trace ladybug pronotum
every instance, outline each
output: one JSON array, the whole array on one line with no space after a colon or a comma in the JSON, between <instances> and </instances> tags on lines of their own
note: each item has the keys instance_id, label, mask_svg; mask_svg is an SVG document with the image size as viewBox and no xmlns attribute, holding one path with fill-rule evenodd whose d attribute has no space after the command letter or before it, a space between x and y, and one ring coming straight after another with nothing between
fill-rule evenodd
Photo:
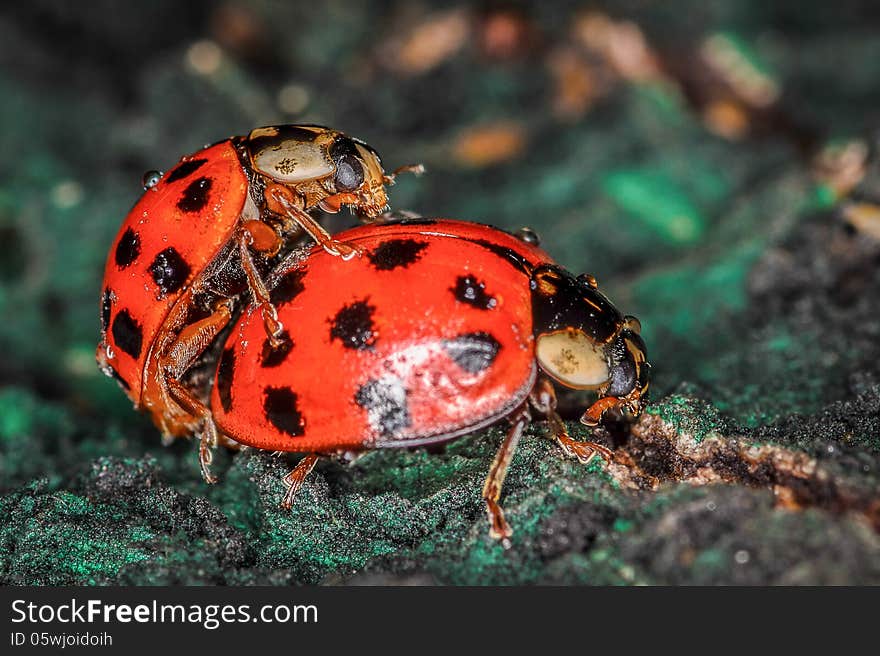
<instances>
[{"instance_id":1,"label":"ladybug pronotum","mask_svg":"<svg viewBox=\"0 0 880 656\"><path fill-rule=\"evenodd\" d=\"M507 418L512 424L491 466L483 491L493 537L507 541L512 533L498 502L507 467L525 427L535 414L548 420L551 434L565 453L587 463L597 452L610 455L604 446L572 439L556 410L555 383L571 388L597 391L599 399L583 413L582 422L597 426L612 407L638 415L649 383L650 368L637 319L621 315L589 276L574 277L537 247L530 231L518 238L491 227L458 221L425 219L357 228L337 235L364 255L344 263L316 247L307 254L295 253L274 272L271 283L280 321L287 327L279 345L265 336L257 307L247 310L230 332L219 361L209 404L218 429L235 442L266 450L307 454L286 478L285 508L321 455L389 447L408 447L445 442Z\"/></svg>"},{"instance_id":2,"label":"ladybug pronotum","mask_svg":"<svg viewBox=\"0 0 880 656\"><path fill-rule=\"evenodd\" d=\"M201 432L200 457L203 476L210 482L210 447L219 442L202 395L182 381L233 317L237 298L246 292L259 311L266 336L276 346L284 329L264 280L272 265L304 230L330 254L351 257L357 250L332 238L307 212L316 207L333 213L347 204L366 221L375 219L388 207L385 186L395 179L383 172L379 156L371 147L338 131L315 125L284 125L256 129L246 136L227 139L186 157L165 175L152 171L144 177L145 192L127 216L110 249L105 268L101 306L102 332L96 355L101 370L118 381L137 408L147 411L166 439Z\"/></svg>"}]
</instances>

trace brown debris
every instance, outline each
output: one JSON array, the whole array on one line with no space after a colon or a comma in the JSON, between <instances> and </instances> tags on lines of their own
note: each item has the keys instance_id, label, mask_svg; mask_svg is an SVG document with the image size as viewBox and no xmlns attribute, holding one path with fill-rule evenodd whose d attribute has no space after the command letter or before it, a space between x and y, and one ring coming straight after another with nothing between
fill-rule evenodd
<instances>
[{"instance_id":1,"label":"brown debris","mask_svg":"<svg viewBox=\"0 0 880 656\"><path fill-rule=\"evenodd\" d=\"M501 121L495 123L469 128L459 133L452 146L452 154L455 160L464 165L476 168L482 168L510 160L521 154L525 148L527 141L526 130L522 124L514 121Z\"/></svg>"},{"instance_id":2,"label":"brown debris","mask_svg":"<svg viewBox=\"0 0 880 656\"><path fill-rule=\"evenodd\" d=\"M726 36L716 33L705 40L700 49L700 55L706 64L734 93L740 99L751 107L766 108L776 103L782 93L779 86L772 78L761 71L748 60Z\"/></svg>"},{"instance_id":3,"label":"brown debris","mask_svg":"<svg viewBox=\"0 0 880 656\"><path fill-rule=\"evenodd\" d=\"M599 82L596 72L583 55L574 48L568 47L560 47L549 54L547 61L547 66L554 80L553 111L557 117L564 120L573 121L583 116L594 103L596 99L604 93L604 85Z\"/></svg>"},{"instance_id":4,"label":"brown debris","mask_svg":"<svg viewBox=\"0 0 880 656\"><path fill-rule=\"evenodd\" d=\"M497 60L509 60L528 54L535 46L540 39L535 24L530 21L523 12L511 7L491 10L481 17L478 27L478 40L481 50L486 57Z\"/></svg>"},{"instance_id":5,"label":"brown debris","mask_svg":"<svg viewBox=\"0 0 880 656\"><path fill-rule=\"evenodd\" d=\"M866 173L869 156L869 150L867 144L860 140L853 140L842 143L832 143L823 148L815 157L812 164L812 171L815 178L820 182L829 186L834 192L837 198L846 197L863 179Z\"/></svg>"},{"instance_id":6,"label":"brown debris","mask_svg":"<svg viewBox=\"0 0 880 656\"><path fill-rule=\"evenodd\" d=\"M246 55L263 50L267 47L267 30L266 26L256 12L252 9L236 3L225 3L214 12L210 19L211 32L216 41L223 47L234 52Z\"/></svg>"},{"instance_id":7,"label":"brown debris","mask_svg":"<svg viewBox=\"0 0 880 656\"><path fill-rule=\"evenodd\" d=\"M868 202L846 203L842 208L842 213L845 220L858 232L868 236L877 241L880 241L880 205Z\"/></svg>"},{"instance_id":8,"label":"brown debris","mask_svg":"<svg viewBox=\"0 0 880 656\"><path fill-rule=\"evenodd\" d=\"M575 41L590 51L598 55L622 78L632 81L645 81L664 77L657 60L640 28L634 23L627 21L615 21L608 16L598 12L589 12L576 18L572 30Z\"/></svg>"},{"instance_id":9,"label":"brown debris","mask_svg":"<svg viewBox=\"0 0 880 656\"><path fill-rule=\"evenodd\" d=\"M836 479L815 460L804 453L772 445L754 446L736 438L710 435L698 443L691 435L679 433L670 425L657 416L644 415L633 427L629 443L614 452L615 459L606 469L620 485L629 489L652 490L667 482L681 482L697 485L725 483L772 490L776 496L778 506L789 511L815 507L834 513L853 512L863 517L876 531L880 532L880 496L856 489Z\"/></svg>"},{"instance_id":10,"label":"brown debris","mask_svg":"<svg viewBox=\"0 0 880 656\"><path fill-rule=\"evenodd\" d=\"M730 140L742 139L747 135L750 128L750 120L748 112L742 105L729 99L718 99L709 102L703 110L703 121L707 128L715 134Z\"/></svg>"},{"instance_id":11,"label":"brown debris","mask_svg":"<svg viewBox=\"0 0 880 656\"><path fill-rule=\"evenodd\" d=\"M470 13L463 9L454 9L430 14L407 29L395 31L401 35L390 40L383 49L382 60L387 68L406 75L420 75L429 72L458 53L465 45L471 35L472 29Z\"/></svg>"}]
</instances>

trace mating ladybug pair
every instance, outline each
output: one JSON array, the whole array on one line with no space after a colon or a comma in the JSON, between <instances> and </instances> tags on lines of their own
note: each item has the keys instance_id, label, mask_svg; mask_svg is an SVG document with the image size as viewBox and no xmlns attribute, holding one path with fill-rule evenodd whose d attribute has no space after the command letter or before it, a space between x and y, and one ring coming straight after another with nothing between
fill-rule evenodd
<instances>
[{"instance_id":1,"label":"mating ladybug pair","mask_svg":"<svg viewBox=\"0 0 880 656\"><path fill-rule=\"evenodd\" d=\"M448 220L382 221L387 202L385 188L395 177L384 174L378 154L366 144L321 126L287 126L256 129L248 136L228 139L186 158L163 177L156 174L122 226L107 260L102 301L102 339L96 355L103 370L118 380L137 408L149 413L166 438L199 435L201 472L210 483L211 448L220 443L307 454L286 478L286 508L320 456L384 447L409 447L444 442L507 418L512 425L493 463L483 491L494 537L506 540L512 533L497 502L513 450L534 413L544 418L564 452L586 462L598 452L611 456L602 445L572 440L557 412L553 381L574 389L596 390L599 396L580 421L597 426L611 409L639 414L650 371L636 318L622 316L588 276L575 277L554 262L528 230L516 236L479 224ZM346 204L370 224L331 236L307 213L314 208L337 212ZM303 230L319 244L311 249L294 247Z\"/></svg>"}]
</instances>

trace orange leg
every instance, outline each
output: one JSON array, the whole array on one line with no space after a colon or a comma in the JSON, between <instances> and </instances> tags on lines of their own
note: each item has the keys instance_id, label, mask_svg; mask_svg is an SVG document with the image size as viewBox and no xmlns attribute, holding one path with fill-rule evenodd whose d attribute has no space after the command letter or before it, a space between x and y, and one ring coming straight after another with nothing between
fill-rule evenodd
<instances>
[{"instance_id":1,"label":"orange leg","mask_svg":"<svg viewBox=\"0 0 880 656\"><path fill-rule=\"evenodd\" d=\"M283 481L287 488L281 503L283 509L288 510L292 507L293 499L301 487L305 479L313 469L319 459L318 454L308 454L298 463L295 468L284 477Z\"/></svg>"},{"instance_id":2,"label":"orange leg","mask_svg":"<svg viewBox=\"0 0 880 656\"><path fill-rule=\"evenodd\" d=\"M199 460L201 473L206 483L211 484L216 483L217 479L210 471L210 465L213 459L213 448L217 445L219 440L218 433L209 409L197 399L177 379L169 378L166 382L170 394L175 401L179 405L191 415L199 419L202 425L202 431L199 446Z\"/></svg>"},{"instance_id":3,"label":"orange leg","mask_svg":"<svg viewBox=\"0 0 880 656\"><path fill-rule=\"evenodd\" d=\"M605 412L622 404L621 399L612 396L608 396L599 399L590 406L580 419L581 423L588 426L598 426Z\"/></svg>"},{"instance_id":4,"label":"orange leg","mask_svg":"<svg viewBox=\"0 0 880 656\"><path fill-rule=\"evenodd\" d=\"M210 316L186 326L178 335L174 341L159 358L160 369L165 375L178 379L188 370L229 322L232 314L232 301L228 300L219 304Z\"/></svg>"},{"instance_id":5,"label":"orange leg","mask_svg":"<svg viewBox=\"0 0 880 656\"><path fill-rule=\"evenodd\" d=\"M513 532L506 520L499 504L502 486L505 479L510 462L525 428L531 420L527 405L523 404L512 416L513 423L495 456L484 485L482 495L485 502L490 525L490 538L501 540L504 548L510 548L510 538Z\"/></svg>"},{"instance_id":6,"label":"orange leg","mask_svg":"<svg viewBox=\"0 0 880 656\"><path fill-rule=\"evenodd\" d=\"M248 283L254 302L260 309L265 331L273 348L279 347L282 343L279 338L283 330L283 325L278 318L275 306L271 303L269 291L256 268L250 253L250 248L257 244L265 248L277 251L280 246L280 237L276 243L266 242L262 229L258 232L253 224L266 225L258 222L252 221L245 224L240 236L239 245L241 263L246 275ZM265 254L272 250L263 250Z\"/></svg>"},{"instance_id":7,"label":"orange leg","mask_svg":"<svg viewBox=\"0 0 880 656\"><path fill-rule=\"evenodd\" d=\"M306 212L298 206L296 199L286 187L273 183L268 185L265 192L268 208L273 212L291 221L300 227L331 255L339 256L346 260L360 254L360 250L355 247L343 243L336 240Z\"/></svg>"},{"instance_id":8,"label":"orange leg","mask_svg":"<svg viewBox=\"0 0 880 656\"><path fill-rule=\"evenodd\" d=\"M219 443L218 432L209 409L186 388L179 380L228 323L231 317L231 302L220 304L212 315L184 328L165 355L161 356L159 360L161 383L167 393L181 409L200 422L202 426L199 451L199 459L202 475L206 482L213 483L217 480L210 472L210 465L212 458L211 449Z\"/></svg>"},{"instance_id":9,"label":"orange leg","mask_svg":"<svg viewBox=\"0 0 880 656\"><path fill-rule=\"evenodd\" d=\"M531 405L548 420L552 435L566 455L577 458L582 464L588 464L597 454L601 454L608 461L613 461L613 454L608 448L594 442L580 442L571 438L563 421L556 411L557 401L554 388L551 382L545 378L539 378L530 396Z\"/></svg>"}]
</instances>

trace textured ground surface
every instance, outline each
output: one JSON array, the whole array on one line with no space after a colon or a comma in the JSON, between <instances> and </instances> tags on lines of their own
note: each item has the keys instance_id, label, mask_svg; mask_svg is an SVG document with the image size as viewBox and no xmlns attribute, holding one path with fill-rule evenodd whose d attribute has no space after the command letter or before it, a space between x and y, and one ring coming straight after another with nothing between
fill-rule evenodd
<instances>
[{"instance_id":1,"label":"textured ground surface","mask_svg":"<svg viewBox=\"0 0 880 656\"><path fill-rule=\"evenodd\" d=\"M32 3L0 10L0 146L0 490L0 582L9 584L324 583L880 583L880 209L880 173L871 162L880 115L880 15L872 2L720 2L560 4L411 7L409 3L292 3L157 3L140 9L109 3ZM628 437L599 436L616 446L614 462L582 466L564 458L534 425L514 459L502 500L517 534L508 552L489 540L478 492L502 432L495 428L453 443L443 452L372 452L351 466L325 462L307 482L290 514L277 509L285 463L255 451L218 457L222 483L208 489L200 480L192 444L161 447L155 430L94 367L100 275L106 247L138 193L142 174L225 135L284 120L335 125L376 145L389 166L424 161L430 174L401 180L391 197L396 208L539 230L547 249L573 270L592 272L621 309L641 317L656 376L651 405Z\"/></svg>"}]
</instances>

